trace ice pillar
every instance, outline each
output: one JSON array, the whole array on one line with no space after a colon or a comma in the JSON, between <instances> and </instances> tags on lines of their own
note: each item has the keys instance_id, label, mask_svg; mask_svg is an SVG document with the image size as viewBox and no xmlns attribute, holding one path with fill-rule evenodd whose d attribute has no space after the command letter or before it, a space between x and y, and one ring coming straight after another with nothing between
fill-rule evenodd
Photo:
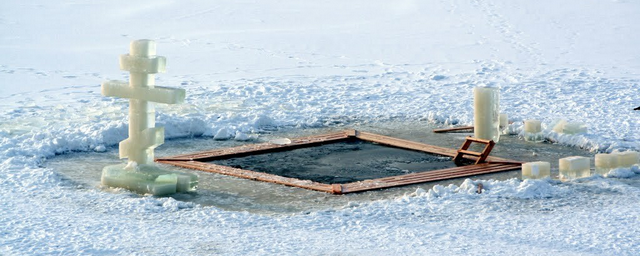
<instances>
[{"instance_id":1,"label":"ice pillar","mask_svg":"<svg viewBox=\"0 0 640 256\"><path fill-rule=\"evenodd\" d=\"M120 55L120 69L130 72L130 82L114 81L107 81L102 84L102 94L106 96L130 99L129 115L129 137L119 144L119 152L120 158L128 158L128 165L122 165L108 166L103 169L102 181L103 185L122 187L142 193L151 193L156 195L193 190L197 181L197 176L176 172L169 172L154 166L154 149L164 143L164 127L155 127L155 110L154 103L176 104L184 102L185 90L176 88L156 87L154 73L165 72L166 60L163 56L156 56L156 45L154 41L148 40L137 40L130 43L130 54Z\"/></svg>"},{"instance_id":2,"label":"ice pillar","mask_svg":"<svg viewBox=\"0 0 640 256\"><path fill-rule=\"evenodd\" d=\"M499 142L500 132L499 101L499 88L489 87L476 87L474 90L474 136L479 139L492 140L495 142Z\"/></svg>"}]
</instances>

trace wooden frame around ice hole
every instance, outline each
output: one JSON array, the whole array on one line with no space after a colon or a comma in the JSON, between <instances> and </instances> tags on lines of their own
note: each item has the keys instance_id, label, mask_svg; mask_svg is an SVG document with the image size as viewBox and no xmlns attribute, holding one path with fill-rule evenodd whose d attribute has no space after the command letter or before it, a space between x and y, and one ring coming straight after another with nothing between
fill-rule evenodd
<instances>
[{"instance_id":1,"label":"wooden frame around ice hole","mask_svg":"<svg viewBox=\"0 0 640 256\"><path fill-rule=\"evenodd\" d=\"M292 150L299 148L318 146L323 144L339 142L355 138L360 140L372 142L387 146L445 156L454 157L458 154L458 150L441 147L365 132L353 130L292 139L291 143L284 145L269 143L249 144L236 147L211 150L156 159L157 162L176 166L248 179L274 183L336 194L352 193L428 182L520 169L522 163L517 161L489 156L485 163L408 174L341 184L328 184L242 169L208 163L216 159L240 157L250 155ZM475 161L478 157L464 154L465 159Z\"/></svg>"}]
</instances>

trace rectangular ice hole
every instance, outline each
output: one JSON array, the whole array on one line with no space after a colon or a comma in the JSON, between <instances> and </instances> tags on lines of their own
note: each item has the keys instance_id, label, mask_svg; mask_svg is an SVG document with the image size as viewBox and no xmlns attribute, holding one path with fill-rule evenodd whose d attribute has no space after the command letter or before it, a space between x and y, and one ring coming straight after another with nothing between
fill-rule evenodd
<instances>
[{"instance_id":1,"label":"rectangular ice hole","mask_svg":"<svg viewBox=\"0 0 640 256\"><path fill-rule=\"evenodd\" d=\"M390 147L354 139L350 139L345 141L304 148L295 149L287 151L268 153L210 161L210 163L220 165L278 175L280 176L312 181L329 184L340 183L346 183L426 171L456 167L451 157L436 155L404 149Z\"/></svg>"},{"instance_id":2,"label":"rectangular ice hole","mask_svg":"<svg viewBox=\"0 0 640 256\"><path fill-rule=\"evenodd\" d=\"M458 166L450 160L457 154L456 150L355 130L346 130L341 132L285 140L281 143L271 142L244 145L230 148L216 149L156 159L159 162L176 166L248 179L279 184L337 194L353 193L420 183L521 169L521 162L489 156L486 163ZM473 163L477 159L472 156L465 156L462 162Z\"/></svg>"}]
</instances>

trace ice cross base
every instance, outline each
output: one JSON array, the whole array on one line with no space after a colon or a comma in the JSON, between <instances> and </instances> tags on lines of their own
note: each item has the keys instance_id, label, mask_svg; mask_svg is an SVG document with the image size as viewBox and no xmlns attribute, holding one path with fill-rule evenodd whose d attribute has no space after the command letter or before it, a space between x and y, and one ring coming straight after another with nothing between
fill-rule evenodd
<instances>
[{"instance_id":1,"label":"ice cross base","mask_svg":"<svg viewBox=\"0 0 640 256\"><path fill-rule=\"evenodd\" d=\"M102 83L102 95L111 97L128 98L130 102L129 119L129 137L119 144L119 152L120 158L128 158L128 164L113 165L103 168L101 183L106 186L125 188L142 194L164 195L179 192L194 191L197 184L197 176L189 174L164 170L154 164L154 149L164 143L164 127L155 127L155 110L154 103L176 104L184 102L185 90L181 89L165 87L156 87L154 73L165 72L166 60L163 56L156 56L156 45L154 41L148 40L136 40L130 44L130 54L120 55L120 69L130 72L130 82L109 81Z\"/></svg>"},{"instance_id":2,"label":"ice cross base","mask_svg":"<svg viewBox=\"0 0 640 256\"><path fill-rule=\"evenodd\" d=\"M101 183L106 186L112 187L123 188L143 194L166 195L176 193L193 191L198 183L198 177L194 174L183 173L164 170L155 165L148 165L146 164L138 166L133 165L120 164L118 165L112 165L104 167L101 179Z\"/></svg>"}]
</instances>

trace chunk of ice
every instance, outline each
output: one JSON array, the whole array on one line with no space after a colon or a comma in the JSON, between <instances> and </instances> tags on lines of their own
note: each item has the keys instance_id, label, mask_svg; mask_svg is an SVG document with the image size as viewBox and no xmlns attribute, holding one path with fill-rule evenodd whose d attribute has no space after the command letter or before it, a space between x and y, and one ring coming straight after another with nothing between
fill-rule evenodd
<instances>
[{"instance_id":1,"label":"chunk of ice","mask_svg":"<svg viewBox=\"0 0 640 256\"><path fill-rule=\"evenodd\" d=\"M563 133L564 126L567 124L567 121L563 119L559 119L555 124L553 128L553 131L557 133Z\"/></svg>"},{"instance_id":2,"label":"chunk of ice","mask_svg":"<svg viewBox=\"0 0 640 256\"><path fill-rule=\"evenodd\" d=\"M618 156L619 163L618 166L620 168L628 168L636 164L640 163L640 153L633 151L625 151L627 152L623 152L613 153Z\"/></svg>"},{"instance_id":3,"label":"chunk of ice","mask_svg":"<svg viewBox=\"0 0 640 256\"><path fill-rule=\"evenodd\" d=\"M562 132L566 134L576 134L585 133L587 132L587 128L584 124L575 122L569 122L564 125L563 130Z\"/></svg>"},{"instance_id":4,"label":"chunk of ice","mask_svg":"<svg viewBox=\"0 0 640 256\"><path fill-rule=\"evenodd\" d=\"M585 133L587 132L587 128L584 124L576 122L567 122L566 120L562 119L555 123L553 130L554 131L558 133L571 134L576 134Z\"/></svg>"},{"instance_id":5,"label":"chunk of ice","mask_svg":"<svg viewBox=\"0 0 640 256\"><path fill-rule=\"evenodd\" d=\"M507 127L509 125L508 120L508 114L504 113L501 113L500 116L500 127L503 128Z\"/></svg>"},{"instance_id":6,"label":"chunk of ice","mask_svg":"<svg viewBox=\"0 0 640 256\"><path fill-rule=\"evenodd\" d=\"M476 87L474 90L474 136L479 139L492 140L497 143L499 140L500 135L499 102L499 88L489 87Z\"/></svg>"},{"instance_id":7,"label":"chunk of ice","mask_svg":"<svg viewBox=\"0 0 640 256\"><path fill-rule=\"evenodd\" d=\"M606 175L608 173L613 169L617 168L619 165L619 155L615 154L596 154L595 157L595 172L602 175Z\"/></svg>"},{"instance_id":8,"label":"chunk of ice","mask_svg":"<svg viewBox=\"0 0 640 256\"><path fill-rule=\"evenodd\" d=\"M542 133L541 123L539 120L535 120L531 119L533 120L525 120L524 123L524 137L526 141L530 141L539 142L544 140L544 137Z\"/></svg>"},{"instance_id":9,"label":"chunk of ice","mask_svg":"<svg viewBox=\"0 0 640 256\"><path fill-rule=\"evenodd\" d=\"M542 129L541 128L541 121L531 119L533 120L525 120L524 123L524 131L528 133L540 133Z\"/></svg>"},{"instance_id":10,"label":"chunk of ice","mask_svg":"<svg viewBox=\"0 0 640 256\"><path fill-rule=\"evenodd\" d=\"M563 179L573 179L586 177L590 177L590 159L586 157L576 156L569 157L563 158L559 160L559 167L560 177Z\"/></svg>"},{"instance_id":11,"label":"chunk of ice","mask_svg":"<svg viewBox=\"0 0 640 256\"><path fill-rule=\"evenodd\" d=\"M194 191L198 183L198 177L193 174L163 170L156 166L143 164L133 168L124 164L105 166L102 173L101 181L102 185L113 187L121 187L142 194L165 195L180 192Z\"/></svg>"},{"instance_id":12,"label":"chunk of ice","mask_svg":"<svg viewBox=\"0 0 640 256\"><path fill-rule=\"evenodd\" d=\"M250 139L250 137L246 134L238 131L238 133L237 131L234 139L238 141L246 141Z\"/></svg>"},{"instance_id":13,"label":"chunk of ice","mask_svg":"<svg viewBox=\"0 0 640 256\"><path fill-rule=\"evenodd\" d=\"M538 161L540 162L532 162L524 163L522 166L522 178L525 179L539 179L547 177L551 176L550 175L550 163L548 162L544 162Z\"/></svg>"},{"instance_id":14,"label":"chunk of ice","mask_svg":"<svg viewBox=\"0 0 640 256\"><path fill-rule=\"evenodd\" d=\"M214 137L215 140L226 140L231 138L231 137L235 135L226 128L222 128L218 130Z\"/></svg>"}]
</instances>

